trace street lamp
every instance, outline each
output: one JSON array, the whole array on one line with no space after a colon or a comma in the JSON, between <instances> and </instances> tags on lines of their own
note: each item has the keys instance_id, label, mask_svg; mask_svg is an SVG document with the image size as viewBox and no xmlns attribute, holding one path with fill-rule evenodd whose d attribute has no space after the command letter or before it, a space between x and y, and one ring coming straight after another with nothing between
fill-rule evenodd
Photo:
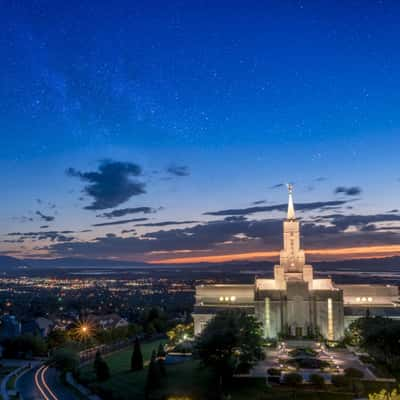
<instances>
[{"instance_id":1,"label":"street lamp","mask_svg":"<svg viewBox=\"0 0 400 400\"><path fill-rule=\"evenodd\" d=\"M80 321L76 326L74 330L74 334L80 341L84 341L88 339L92 334L93 332L93 328L88 321Z\"/></svg>"}]
</instances>

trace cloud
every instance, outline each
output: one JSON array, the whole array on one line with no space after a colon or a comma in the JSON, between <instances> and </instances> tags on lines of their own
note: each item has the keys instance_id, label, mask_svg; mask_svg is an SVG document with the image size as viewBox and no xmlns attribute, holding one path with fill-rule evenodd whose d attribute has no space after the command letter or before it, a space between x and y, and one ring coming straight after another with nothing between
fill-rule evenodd
<instances>
[{"instance_id":1,"label":"cloud","mask_svg":"<svg viewBox=\"0 0 400 400\"><path fill-rule=\"evenodd\" d=\"M49 228L49 225L43 225L39 227L41 228L39 229L44 229Z\"/></svg>"},{"instance_id":2,"label":"cloud","mask_svg":"<svg viewBox=\"0 0 400 400\"><path fill-rule=\"evenodd\" d=\"M380 223L389 222L400 221L400 214L380 214L360 215L350 214L352 215L332 214L324 216L318 218L318 221L329 221L333 225L343 231L347 230L350 226L354 226L365 230L367 225L374 223Z\"/></svg>"},{"instance_id":3,"label":"cloud","mask_svg":"<svg viewBox=\"0 0 400 400\"><path fill-rule=\"evenodd\" d=\"M317 182L322 182L327 180L327 178L325 177L319 177L314 180Z\"/></svg>"},{"instance_id":4,"label":"cloud","mask_svg":"<svg viewBox=\"0 0 400 400\"><path fill-rule=\"evenodd\" d=\"M257 200L259 201L255 201L250 204L257 205L264 204L268 202L265 200Z\"/></svg>"},{"instance_id":5,"label":"cloud","mask_svg":"<svg viewBox=\"0 0 400 400\"><path fill-rule=\"evenodd\" d=\"M55 217L53 216L49 216L44 214L39 211L35 211L37 212L35 214L37 215L43 220L47 222L49 222L54 221Z\"/></svg>"},{"instance_id":6,"label":"cloud","mask_svg":"<svg viewBox=\"0 0 400 400\"><path fill-rule=\"evenodd\" d=\"M147 214L156 212L157 211L152 208L148 207L138 207L134 208L127 208L115 210L105 213L97 215L97 217L105 218L109 218L120 217L131 214L140 213L142 213Z\"/></svg>"},{"instance_id":7,"label":"cloud","mask_svg":"<svg viewBox=\"0 0 400 400\"><path fill-rule=\"evenodd\" d=\"M137 224L134 226L139 227L161 227L173 225L181 225L198 223L199 221L188 220L186 221L166 221L151 223Z\"/></svg>"},{"instance_id":8,"label":"cloud","mask_svg":"<svg viewBox=\"0 0 400 400\"><path fill-rule=\"evenodd\" d=\"M17 239L7 239L2 241L2 243L15 244L20 243L24 243L25 241L25 239L24 238L21 238Z\"/></svg>"},{"instance_id":9,"label":"cloud","mask_svg":"<svg viewBox=\"0 0 400 400\"><path fill-rule=\"evenodd\" d=\"M7 236L12 236L19 237L19 240L31 239L34 240L49 240L53 242L69 242L75 239L73 236L66 236L75 232L73 231L40 231L36 232L12 232L7 234Z\"/></svg>"},{"instance_id":10,"label":"cloud","mask_svg":"<svg viewBox=\"0 0 400 400\"><path fill-rule=\"evenodd\" d=\"M335 194L343 194L347 196L355 196L361 194L362 190L360 187L355 187L357 186L351 187L338 186L334 191Z\"/></svg>"},{"instance_id":11,"label":"cloud","mask_svg":"<svg viewBox=\"0 0 400 400\"><path fill-rule=\"evenodd\" d=\"M29 222L33 222L33 217L22 216L20 217L13 217L13 220L20 221L18 222L24 223Z\"/></svg>"},{"instance_id":12,"label":"cloud","mask_svg":"<svg viewBox=\"0 0 400 400\"><path fill-rule=\"evenodd\" d=\"M146 193L145 187L145 183L131 178L141 176L142 172L141 167L137 164L126 162L118 162L110 160L102 160L97 171L87 172L82 172L72 168L67 169L66 174L72 177L76 177L87 183L84 189L85 194L91 197L93 201L91 205L85 207L85 209L92 210L101 210L115 207L129 200L131 197Z\"/></svg>"},{"instance_id":13,"label":"cloud","mask_svg":"<svg viewBox=\"0 0 400 400\"><path fill-rule=\"evenodd\" d=\"M123 230L122 229L121 234L132 233L136 233L136 229L129 229L127 230Z\"/></svg>"},{"instance_id":14,"label":"cloud","mask_svg":"<svg viewBox=\"0 0 400 400\"><path fill-rule=\"evenodd\" d=\"M284 187L286 185L283 183L280 183L273 185L268 188L270 189L276 189Z\"/></svg>"},{"instance_id":15,"label":"cloud","mask_svg":"<svg viewBox=\"0 0 400 400\"><path fill-rule=\"evenodd\" d=\"M166 170L169 174L181 177L188 176L190 175L190 171L188 167L189 166L179 165L171 165Z\"/></svg>"},{"instance_id":16,"label":"cloud","mask_svg":"<svg viewBox=\"0 0 400 400\"><path fill-rule=\"evenodd\" d=\"M261 206L251 207L240 209L228 209L204 213L204 215L218 216L239 215L248 215L261 212L283 211L287 211L287 203L280 204L268 206ZM340 206L348 202L344 200L338 200L336 201L317 202L305 203L296 203L295 208L299 211L306 211L318 209L323 209L331 207L335 207Z\"/></svg>"},{"instance_id":17,"label":"cloud","mask_svg":"<svg viewBox=\"0 0 400 400\"><path fill-rule=\"evenodd\" d=\"M141 236L119 237L99 237L90 242L75 242L66 244L58 243L45 248L55 255L64 256L68 255L94 257L102 257L116 255L120 257L129 256L133 254L160 251L193 250L204 250L212 248L220 243L228 241L240 242L243 239L235 238L236 235L244 233L249 237L269 236L277 247L281 241L279 234L282 226L282 220L270 220L261 222L241 220L239 221L230 221L222 220L220 221L213 221L200 226L200 224L189 228L167 230L162 230L147 233Z\"/></svg>"},{"instance_id":18,"label":"cloud","mask_svg":"<svg viewBox=\"0 0 400 400\"><path fill-rule=\"evenodd\" d=\"M68 243L55 243L44 248L54 256L110 257L131 258L145 258L155 252L177 252L181 251L190 252L242 252L258 250L280 250L282 243L282 219L247 220L243 215L228 217L222 220L206 222L192 226L151 232L140 235L126 237L108 236L99 237L91 241L76 241ZM302 234L304 238L304 248L327 248L398 244L400 240L400 233L397 229L383 230L378 227L366 227L373 223L400 220L400 216L383 214L365 216L332 214L312 221L306 219L302 224ZM356 224L358 228L353 231L347 231L348 226ZM122 233L129 233L128 229Z\"/></svg>"},{"instance_id":19,"label":"cloud","mask_svg":"<svg viewBox=\"0 0 400 400\"><path fill-rule=\"evenodd\" d=\"M147 218L137 218L133 219L121 220L110 222L100 223L94 224L91 226L98 227L115 225L128 224L126 223L145 221L149 219Z\"/></svg>"}]
</instances>

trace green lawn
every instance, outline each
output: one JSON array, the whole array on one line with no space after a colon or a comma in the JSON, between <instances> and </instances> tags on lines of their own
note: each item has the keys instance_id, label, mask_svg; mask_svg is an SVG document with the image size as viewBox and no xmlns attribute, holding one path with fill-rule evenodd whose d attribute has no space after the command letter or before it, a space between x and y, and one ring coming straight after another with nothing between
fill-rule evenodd
<instances>
[{"instance_id":1,"label":"green lawn","mask_svg":"<svg viewBox=\"0 0 400 400\"><path fill-rule=\"evenodd\" d=\"M99 385L103 388L112 390L116 395L116 397L124 400L133 399L139 399L143 398L144 388L147 372L147 368L139 372L130 372L130 365L133 346L130 348L122 350L105 357L105 359L110 369L111 377L109 380ZM151 356L152 351L157 350L160 343L165 343L165 339L148 343L143 343L141 347L145 365L147 365ZM93 369L93 363L84 366L80 371L81 376L85 382L95 382L95 375Z\"/></svg>"}]
</instances>

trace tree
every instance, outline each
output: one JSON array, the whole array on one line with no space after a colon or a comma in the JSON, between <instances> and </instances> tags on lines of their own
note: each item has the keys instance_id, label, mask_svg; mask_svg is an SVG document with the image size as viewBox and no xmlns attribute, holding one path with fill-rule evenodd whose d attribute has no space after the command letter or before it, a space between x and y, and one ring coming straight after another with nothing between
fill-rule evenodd
<instances>
[{"instance_id":1,"label":"tree","mask_svg":"<svg viewBox=\"0 0 400 400\"><path fill-rule=\"evenodd\" d=\"M138 371L143 369L143 358L141 350L140 342L138 338L136 338L134 343L134 347L133 352L131 358L131 370L134 371Z\"/></svg>"},{"instance_id":2,"label":"tree","mask_svg":"<svg viewBox=\"0 0 400 400\"><path fill-rule=\"evenodd\" d=\"M364 373L359 369L350 367L351 368L347 368L344 370L345 376L351 379L360 379L364 377Z\"/></svg>"},{"instance_id":3,"label":"tree","mask_svg":"<svg viewBox=\"0 0 400 400\"><path fill-rule=\"evenodd\" d=\"M164 347L162 343L160 343L158 348L157 355L158 358L165 358L166 354Z\"/></svg>"},{"instance_id":4,"label":"tree","mask_svg":"<svg viewBox=\"0 0 400 400\"><path fill-rule=\"evenodd\" d=\"M297 387L301 385L303 381L303 379L301 375L297 373L289 373L285 375L284 376L283 380L284 384L285 384L292 387Z\"/></svg>"},{"instance_id":5,"label":"tree","mask_svg":"<svg viewBox=\"0 0 400 400\"><path fill-rule=\"evenodd\" d=\"M51 358L51 362L55 365L57 369L61 370L63 373L68 372L75 372L79 364L79 357L76 351L70 348L65 347L61 348L55 349L53 353Z\"/></svg>"},{"instance_id":6,"label":"tree","mask_svg":"<svg viewBox=\"0 0 400 400\"><path fill-rule=\"evenodd\" d=\"M145 395L146 399L148 399L150 392L159 388L161 383L161 373L159 367L159 365L156 358L156 352L153 350L148 369L147 377L145 387Z\"/></svg>"},{"instance_id":7,"label":"tree","mask_svg":"<svg viewBox=\"0 0 400 400\"><path fill-rule=\"evenodd\" d=\"M108 366L106 362L102 357L100 352L98 350L95 357L94 366L94 368L97 380L100 382L106 381L110 376L110 374Z\"/></svg>"},{"instance_id":8,"label":"tree","mask_svg":"<svg viewBox=\"0 0 400 400\"><path fill-rule=\"evenodd\" d=\"M206 366L213 368L222 382L229 381L237 368L244 365L250 368L256 361L261 359L263 355L262 346L262 337L260 324L254 317L249 315L242 311L234 310L226 310L217 314L207 325L196 341L195 348L199 357Z\"/></svg>"},{"instance_id":9,"label":"tree","mask_svg":"<svg viewBox=\"0 0 400 400\"><path fill-rule=\"evenodd\" d=\"M400 392L396 389L394 389L390 392L384 389L383 389L378 393L369 394L368 399L371 400L400 400Z\"/></svg>"},{"instance_id":10,"label":"tree","mask_svg":"<svg viewBox=\"0 0 400 400\"><path fill-rule=\"evenodd\" d=\"M320 388L324 387L325 383L324 377L322 375L316 374L311 374L309 378L311 384L319 388Z\"/></svg>"},{"instance_id":11,"label":"tree","mask_svg":"<svg viewBox=\"0 0 400 400\"><path fill-rule=\"evenodd\" d=\"M159 357L157 360L158 368L160 372L161 377L166 377L166 370L164 360L164 358Z\"/></svg>"},{"instance_id":12,"label":"tree","mask_svg":"<svg viewBox=\"0 0 400 400\"><path fill-rule=\"evenodd\" d=\"M166 331L167 325L167 317L164 311L157 307L153 307L153 308L145 310L142 314L140 318L140 322L143 327L146 334L150 336L156 333L162 333Z\"/></svg>"},{"instance_id":13,"label":"tree","mask_svg":"<svg viewBox=\"0 0 400 400\"><path fill-rule=\"evenodd\" d=\"M64 330L58 329L54 329L48 334L47 338L47 342L49 349L57 348L63 346L67 343L68 339L68 335L66 331Z\"/></svg>"},{"instance_id":14,"label":"tree","mask_svg":"<svg viewBox=\"0 0 400 400\"><path fill-rule=\"evenodd\" d=\"M179 324L167 332L167 335L169 339L169 343L172 347L190 338L193 338L194 334L194 326L193 322L188 324Z\"/></svg>"},{"instance_id":15,"label":"tree","mask_svg":"<svg viewBox=\"0 0 400 400\"><path fill-rule=\"evenodd\" d=\"M350 379L343 375L332 375L331 380L332 384L337 387L349 387L350 383Z\"/></svg>"},{"instance_id":16,"label":"tree","mask_svg":"<svg viewBox=\"0 0 400 400\"><path fill-rule=\"evenodd\" d=\"M400 346L398 346L400 335L400 321L390 319L381 317L368 317L358 319L352 323L346 333L346 338L347 342L363 349L380 362L384 363L391 371L398 369L400 362Z\"/></svg>"},{"instance_id":17,"label":"tree","mask_svg":"<svg viewBox=\"0 0 400 400\"><path fill-rule=\"evenodd\" d=\"M6 339L2 342L3 348L3 356L6 358L23 358L35 356L41 356L46 355L47 351L47 346L44 340L40 336L36 336L29 334L25 334L14 338Z\"/></svg>"}]
</instances>

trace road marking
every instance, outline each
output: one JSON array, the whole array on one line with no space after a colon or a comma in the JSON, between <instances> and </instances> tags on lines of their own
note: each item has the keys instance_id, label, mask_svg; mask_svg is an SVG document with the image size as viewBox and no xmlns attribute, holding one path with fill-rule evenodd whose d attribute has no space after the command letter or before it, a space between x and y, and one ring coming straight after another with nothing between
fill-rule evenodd
<instances>
[{"instance_id":1,"label":"road marking","mask_svg":"<svg viewBox=\"0 0 400 400\"><path fill-rule=\"evenodd\" d=\"M57 396L55 394L50 388L47 383L45 377L46 372L47 372L49 367L47 366L42 365L36 372L34 378L36 387L44 398L46 400L59 400ZM46 395L45 389L49 392ZM48 395L49 393L50 397Z\"/></svg>"},{"instance_id":2,"label":"road marking","mask_svg":"<svg viewBox=\"0 0 400 400\"><path fill-rule=\"evenodd\" d=\"M42 380L43 384L50 394L53 399L55 400L59 400L57 396L55 394L50 388L47 384L45 377L46 372L47 372L49 367L47 365L42 371Z\"/></svg>"},{"instance_id":3,"label":"road marking","mask_svg":"<svg viewBox=\"0 0 400 400\"><path fill-rule=\"evenodd\" d=\"M46 394L42 388L39 382L39 374L44 367L42 365L36 372L34 377L35 383L36 386L39 391L44 398L46 400L51 400Z\"/></svg>"}]
</instances>

